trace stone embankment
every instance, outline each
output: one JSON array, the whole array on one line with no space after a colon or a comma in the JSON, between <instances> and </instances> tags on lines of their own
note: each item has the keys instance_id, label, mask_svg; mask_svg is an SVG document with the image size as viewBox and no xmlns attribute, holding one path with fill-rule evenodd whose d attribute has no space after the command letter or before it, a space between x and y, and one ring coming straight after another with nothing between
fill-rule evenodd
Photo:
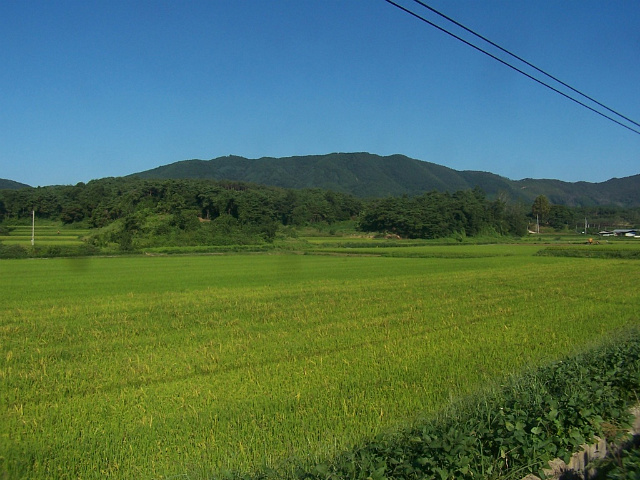
<instances>
[{"instance_id":1,"label":"stone embankment","mask_svg":"<svg viewBox=\"0 0 640 480\"><path fill-rule=\"evenodd\" d=\"M549 468L544 470L546 478L555 480L570 479L575 479L592 480L597 478L597 470L590 465L594 460L604 459L608 456L612 456L629 446L635 444L634 439L640 438L640 404L631 410L634 419L633 424L626 437L621 443L616 443L610 444L604 439L596 438L597 442L587 445L583 445L581 451L574 454L567 465L562 459L557 458L549 462ZM541 480L540 478L532 474L529 474L521 480Z\"/></svg>"}]
</instances>

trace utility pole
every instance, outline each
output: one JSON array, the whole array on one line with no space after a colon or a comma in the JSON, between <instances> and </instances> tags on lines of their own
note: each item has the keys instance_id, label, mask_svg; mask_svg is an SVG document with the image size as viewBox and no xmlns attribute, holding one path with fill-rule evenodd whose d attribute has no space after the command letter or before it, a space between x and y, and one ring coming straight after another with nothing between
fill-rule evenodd
<instances>
[{"instance_id":1,"label":"utility pole","mask_svg":"<svg viewBox=\"0 0 640 480\"><path fill-rule=\"evenodd\" d=\"M35 212L36 211L32 210L32 230L31 245L34 246L35 244Z\"/></svg>"}]
</instances>

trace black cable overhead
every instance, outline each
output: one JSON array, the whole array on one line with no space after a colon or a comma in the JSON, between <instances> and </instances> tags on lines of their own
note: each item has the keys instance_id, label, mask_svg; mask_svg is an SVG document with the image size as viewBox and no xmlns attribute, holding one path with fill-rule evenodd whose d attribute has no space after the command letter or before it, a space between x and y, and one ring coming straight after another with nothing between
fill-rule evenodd
<instances>
[{"instance_id":1,"label":"black cable overhead","mask_svg":"<svg viewBox=\"0 0 640 480\"><path fill-rule=\"evenodd\" d=\"M431 26L477 50L534 81L599 115L639 135L640 131L631 127L569 95L550 85L478 46L470 42L401 5L392 0L383 0L388 3ZM468 28L447 16L441 13L419 0L412 0L415 2L453 23L461 28L520 61L578 94L635 125L640 126L640 124L613 110L556 78L523 59Z\"/></svg>"},{"instance_id":2,"label":"black cable overhead","mask_svg":"<svg viewBox=\"0 0 640 480\"><path fill-rule=\"evenodd\" d=\"M616 115L639 127L640 127L640 123L639 123L612 109L586 94L578 90L554 76L536 66L519 56L474 31L430 6L419 0L413 0L414 2L419 4L427 9L461 28L484 41L497 48L503 52L520 61L530 67L574 92Z\"/></svg>"}]
</instances>

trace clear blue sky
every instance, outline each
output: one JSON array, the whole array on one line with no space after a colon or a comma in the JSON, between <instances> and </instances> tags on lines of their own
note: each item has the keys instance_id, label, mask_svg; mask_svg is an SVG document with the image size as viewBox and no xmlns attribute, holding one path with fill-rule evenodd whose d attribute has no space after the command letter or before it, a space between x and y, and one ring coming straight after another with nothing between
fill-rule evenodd
<instances>
[{"instance_id":1,"label":"clear blue sky","mask_svg":"<svg viewBox=\"0 0 640 480\"><path fill-rule=\"evenodd\" d=\"M121 176L186 159L208 159L231 154L253 158L363 151L384 155L398 153L457 169L490 171L515 180L527 177L596 182L640 173L640 136L613 124L379 0L45 0L0 0L0 176L32 185L73 184L107 176ZM434 7L640 123L640 2L633 0L456 0L431 0ZM410 0L402 2L436 20Z\"/></svg>"}]
</instances>

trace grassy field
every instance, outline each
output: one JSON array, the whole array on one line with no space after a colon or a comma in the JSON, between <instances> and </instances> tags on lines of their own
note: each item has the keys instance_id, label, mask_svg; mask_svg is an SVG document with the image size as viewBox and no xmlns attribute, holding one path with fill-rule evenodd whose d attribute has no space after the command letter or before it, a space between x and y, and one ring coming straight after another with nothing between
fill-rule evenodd
<instances>
[{"instance_id":1,"label":"grassy field","mask_svg":"<svg viewBox=\"0 0 640 480\"><path fill-rule=\"evenodd\" d=\"M403 246L383 243L369 246L365 244L356 246L347 244L340 247L321 245L314 246L312 249L314 253L385 256L392 257L450 258L482 258L493 257L526 256L532 255L540 250L540 246L534 245L511 244L499 245L426 245L418 246L410 244Z\"/></svg>"},{"instance_id":2,"label":"grassy field","mask_svg":"<svg viewBox=\"0 0 640 480\"><path fill-rule=\"evenodd\" d=\"M35 244L39 246L42 245L80 245L83 243L81 238L88 234L89 230L67 227L62 227L58 225L40 225L35 228ZM32 237L32 226L21 225L19 226L14 226L8 235L0 235L0 242L9 245L13 245L30 246Z\"/></svg>"},{"instance_id":3,"label":"grassy field","mask_svg":"<svg viewBox=\"0 0 640 480\"><path fill-rule=\"evenodd\" d=\"M508 374L569 354L627 325L638 324L640 264L634 260L537 257L533 246L467 246L413 247L403 256L271 255L193 256L5 260L0 262L0 478L206 478L226 470L251 471L265 465L278 467L294 457L310 463L334 454L377 433L404 424Z\"/></svg>"}]
</instances>

